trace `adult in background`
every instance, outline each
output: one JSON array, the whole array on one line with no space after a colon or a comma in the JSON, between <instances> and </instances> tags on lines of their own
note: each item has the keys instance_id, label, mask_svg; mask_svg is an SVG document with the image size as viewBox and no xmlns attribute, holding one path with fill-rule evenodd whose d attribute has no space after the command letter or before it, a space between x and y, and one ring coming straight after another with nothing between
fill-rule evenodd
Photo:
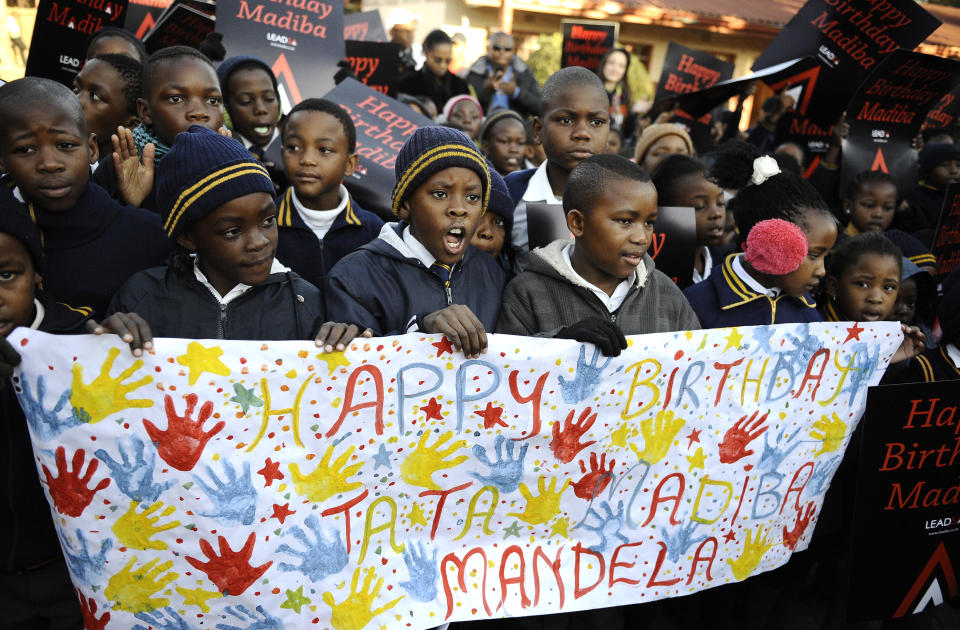
<instances>
[{"instance_id":1,"label":"adult in background","mask_svg":"<svg viewBox=\"0 0 960 630\"><path fill-rule=\"evenodd\" d=\"M509 109L530 117L538 115L540 96L539 85L531 70L523 61L516 57L514 40L508 33L498 32L491 35L488 44L487 55L480 57L471 67L467 76L467 82L473 89L485 112L491 113L497 109Z\"/></svg>"},{"instance_id":2,"label":"adult in background","mask_svg":"<svg viewBox=\"0 0 960 630\"><path fill-rule=\"evenodd\" d=\"M597 72L603 83L610 99L611 128L617 128L623 139L628 140L632 138L636 128L636 114L632 111L633 105L632 94L627 79L627 75L630 64L630 57L628 52L621 48L611 48L603 57Z\"/></svg>"},{"instance_id":3,"label":"adult in background","mask_svg":"<svg viewBox=\"0 0 960 630\"><path fill-rule=\"evenodd\" d=\"M419 23L419 17L404 8L400 7L390 11L387 22L391 25L389 31L390 42L399 44L401 48L398 63L398 72L400 76L406 73L416 71L417 64L415 53L413 49L414 35Z\"/></svg>"},{"instance_id":4,"label":"adult in background","mask_svg":"<svg viewBox=\"0 0 960 630\"><path fill-rule=\"evenodd\" d=\"M405 75L400 79L398 87L399 92L416 96L426 96L435 104L438 110L442 110L445 104L454 96L469 94L469 87L463 79L453 74L449 70L452 57L453 41L444 31L437 29L430 32L424 39L422 48L426 58L419 70Z\"/></svg>"}]
</instances>

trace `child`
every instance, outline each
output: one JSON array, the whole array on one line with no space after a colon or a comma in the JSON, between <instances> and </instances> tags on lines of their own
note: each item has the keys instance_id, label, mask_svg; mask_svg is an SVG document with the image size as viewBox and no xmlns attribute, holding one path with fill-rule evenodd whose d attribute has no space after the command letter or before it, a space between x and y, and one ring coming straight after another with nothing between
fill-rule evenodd
<instances>
[{"instance_id":1,"label":"child","mask_svg":"<svg viewBox=\"0 0 960 630\"><path fill-rule=\"evenodd\" d=\"M627 159L610 155L596 155L583 160L571 171L563 197L568 227L575 241L559 240L532 252L529 267L507 286L497 326L498 333L567 338L596 344L606 355L618 355L625 346L624 335L695 329L700 327L697 317L672 281L656 268L647 253L657 215L657 193L646 173Z\"/></svg>"},{"instance_id":2,"label":"child","mask_svg":"<svg viewBox=\"0 0 960 630\"><path fill-rule=\"evenodd\" d=\"M82 107L74 94L63 85L46 79L30 77L0 86L0 167L8 173L0 189L0 212L29 205L30 212L43 234L47 265L43 285L60 302L92 308L95 314L102 313L112 295L134 272L162 263L170 247L160 228L158 217L147 211L119 206L101 187L90 183L90 165L97 160L96 141L88 131Z\"/></svg>"},{"instance_id":3,"label":"child","mask_svg":"<svg viewBox=\"0 0 960 630\"><path fill-rule=\"evenodd\" d=\"M229 116L229 127L234 131L234 136L263 163L265 149L278 135L278 125L282 118L277 80L272 70L263 60L247 55L238 55L227 59L217 67L217 74L226 109Z\"/></svg>"},{"instance_id":4,"label":"child","mask_svg":"<svg viewBox=\"0 0 960 630\"><path fill-rule=\"evenodd\" d=\"M635 161L650 174L662 158L671 154L694 155L693 143L689 135L683 127L674 123L657 123L649 126L640 134L635 150Z\"/></svg>"},{"instance_id":5,"label":"child","mask_svg":"<svg viewBox=\"0 0 960 630\"><path fill-rule=\"evenodd\" d=\"M452 55L453 41L444 31L437 29L430 32L425 38L422 45L425 61L418 71L405 74L398 83L398 91L406 94L428 97L435 105L439 112L453 96L470 94L469 87L465 80L449 71Z\"/></svg>"},{"instance_id":6,"label":"child","mask_svg":"<svg viewBox=\"0 0 960 630\"><path fill-rule=\"evenodd\" d=\"M481 251L486 252L496 259L508 277L512 276L513 268L512 250L510 246L509 239L513 218L513 204L504 180L494 168L489 159L487 163L490 170L490 199L487 211L483 214L471 240L471 246Z\"/></svg>"},{"instance_id":7,"label":"child","mask_svg":"<svg viewBox=\"0 0 960 630\"><path fill-rule=\"evenodd\" d=\"M828 258L825 293L828 300L821 304L821 312L825 321L883 321L889 319L896 304L902 270L902 253L889 239L877 232L865 232L842 241Z\"/></svg>"},{"instance_id":8,"label":"child","mask_svg":"<svg viewBox=\"0 0 960 630\"><path fill-rule=\"evenodd\" d=\"M133 127L138 123L137 104L142 92L142 65L134 59L124 55L106 54L89 59L74 79L74 88L83 109L89 131L96 135L99 155L109 155L112 151L111 136L115 133L118 126Z\"/></svg>"},{"instance_id":9,"label":"child","mask_svg":"<svg viewBox=\"0 0 960 630\"><path fill-rule=\"evenodd\" d=\"M473 141L477 141L480 128L484 118L483 110L479 102L470 95L460 95L453 97L447 101L443 108L441 121L447 125L463 132Z\"/></svg>"},{"instance_id":10,"label":"child","mask_svg":"<svg viewBox=\"0 0 960 630\"><path fill-rule=\"evenodd\" d=\"M145 63L147 59L147 54L144 42L132 33L121 28L107 26L99 29L90 39L85 59L89 60L97 56L105 54L114 54L123 55L136 60L141 64Z\"/></svg>"},{"instance_id":11,"label":"child","mask_svg":"<svg viewBox=\"0 0 960 630\"><path fill-rule=\"evenodd\" d=\"M534 132L533 121L529 119L524 122L526 133L526 137L524 149L524 164L523 169L535 169L543 163L546 157L539 139Z\"/></svg>"},{"instance_id":12,"label":"child","mask_svg":"<svg viewBox=\"0 0 960 630\"><path fill-rule=\"evenodd\" d=\"M891 318L905 325L917 326L925 335L928 347L934 347L931 331L933 323L933 316L936 312L937 286L932 274L913 263L909 258L904 257L902 263L902 270L900 285L895 306Z\"/></svg>"},{"instance_id":13,"label":"child","mask_svg":"<svg viewBox=\"0 0 960 630\"><path fill-rule=\"evenodd\" d=\"M510 173L520 170L523 166L524 151L526 139L526 131L523 118L517 113L511 110L500 110L487 117L480 129L478 136L481 149L500 175L505 176Z\"/></svg>"},{"instance_id":14,"label":"child","mask_svg":"<svg viewBox=\"0 0 960 630\"><path fill-rule=\"evenodd\" d=\"M918 172L919 180L916 187L907 196L908 208L895 214L893 226L911 234L927 246L931 246L948 185L960 180L960 148L950 143L933 143L925 145L918 157Z\"/></svg>"},{"instance_id":15,"label":"child","mask_svg":"<svg viewBox=\"0 0 960 630\"><path fill-rule=\"evenodd\" d=\"M323 290L326 286L328 273L341 258L377 237L384 223L378 216L359 207L342 184L343 178L352 175L357 165L355 126L349 115L338 104L322 99L308 99L293 107L282 128L283 146L282 152L283 166L292 184L281 198L278 215L279 237L278 258L311 283Z\"/></svg>"},{"instance_id":16,"label":"child","mask_svg":"<svg viewBox=\"0 0 960 630\"><path fill-rule=\"evenodd\" d=\"M865 231L885 232L893 221L898 202L898 192L895 179L886 173L879 171L863 171L855 176L850 182L842 200L843 213L847 224L843 232L851 236Z\"/></svg>"},{"instance_id":17,"label":"child","mask_svg":"<svg viewBox=\"0 0 960 630\"><path fill-rule=\"evenodd\" d=\"M937 312L942 333L939 348L931 348L915 358L911 363L908 373L902 382L932 382L960 379L960 269L955 269L942 282L943 297Z\"/></svg>"},{"instance_id":18,"label":"child","mask_svg":"<svg viewBox=\"0 0 960 630\"><path fill-rule=\"evenodd\" d=\"M467 357L475 357L486 350L486 330L493 330L500 306L504 274L490 255L469 247L469 242L489 203L490 178L488 165L471 140L457 130L444 127L420 127L408 139L398 154L395 168L397 179L392 196L393 210L402 221L384 225L378 238L341 260L331 273L327 298L328 317L370 328L378 336L417 331L445 334Z\"/></svg>"}]
</instances>

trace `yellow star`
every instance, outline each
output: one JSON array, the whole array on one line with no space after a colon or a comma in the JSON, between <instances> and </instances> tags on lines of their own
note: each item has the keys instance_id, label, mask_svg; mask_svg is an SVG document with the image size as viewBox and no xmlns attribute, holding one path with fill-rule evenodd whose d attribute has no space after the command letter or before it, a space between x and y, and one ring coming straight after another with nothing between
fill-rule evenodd
<instances>
[{"instance_id":1,"label":"yellow star","mask_svg":"<svg viewBox=\"0 0 960 630\"><path fill-rule=\"evenodd\" d=\"M691 456L687 456L686 458L691 465L687 472L692 472L694 468L699 468L703 470L706 457L702 447L698 447L697 451Z\"/></svg>"},{"instance_id":2,"label":"yellow star","mask_svg":"<svg viewBox=\"0 0 960 630\"><path fill-rule=\"evenodd\" d=\"M417 524L424 526L428 524L424 515L418 503L414 502L407 516L410 522L411 526Z\"/></svg>"},{"instance_id":3,"label":"yellow star","mask_svg":"<svg viewBox=\"0 0 960 630\"><path fill-rule=\"evenodd\" d=\"M610 434L611 442L613 446L622 447L626 448L627 442L627 438L636 435L636 428L631 433L631 426L627 423L623 423L621 426Z\"/></svg>"},{"instance_id":4,"label":"yellow star","mask_svg":"<svg viewBox=\"0 0 960 630\"><path fill-rule=\"evenodd\" d=\"M205 601L209 599L218 598L223 597L222 593L215 591L207 591L200 588L191 590L180 587L176 587L176 591L184 598L184 606L193 605L197 606L205 613L210 613L210 608Z\"/></svg>"},{"instance_id":5,"label":"yellow star","mask_svg":"<svg viewBox=\"0 0 960 630\"><path fill-rule=\"evenodd\" d=\"M195 385L200 376L204 372L225 376L230 375L230 369L218 358L223 354L223 350L217 346L207 348L194 340L189 344L185 354L176 358L178 363L189 368L189 374L188 381L190 385Z\"/></svg>"},{"instance_id":6,"label":"yellow star","mask_svg":"<svg viewBox=\"0 0 960 630\"><path fill-rule=\"evenodd\" d=\"M723 352L725 352L731 348L738 349L742 343L743 339L742 333L741 335L738 330L735 326L731 331L730 335L724 338L727 340L727 345Z\"/></svg>"},{"instance_id":7,"label":"yellow star","mask_svg":"<svg viewBox=\"0 0 960 630\"><path fill-rule=\"evenodd\" d=\"M557 520L551 525L551 532L549 537L551 538L555 535L559 535L568 538L569 519L564 517Z\"/></svg>"},{"instance_id":8,"label":"yellow star","mask_svg":"<svg viewBox=\"0 0 960 630\"><path fill-rule=\"evenodd\" d=\"M351 363L346 359L344 351L333 351L316 355L318 359L326 362L328 369L328 375L332 375L340 366L347 366Z\"/></svg>"}]
</instances>

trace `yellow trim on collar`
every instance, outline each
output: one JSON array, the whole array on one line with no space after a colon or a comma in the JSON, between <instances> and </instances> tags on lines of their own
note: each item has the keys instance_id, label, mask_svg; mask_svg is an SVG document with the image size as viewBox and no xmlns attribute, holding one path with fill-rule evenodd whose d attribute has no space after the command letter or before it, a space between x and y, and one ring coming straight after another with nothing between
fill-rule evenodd
<instances>
[{"instance_id":1,"label":"yellow trim on collar","mask_svg":"<svg viewBox=\"0 0 960 630\"><path fill-rule=\"evenodd\" d=\"M485 161L476 149L472 149L461 144L444 144L430 149L417 158L407 169L396 185L392 201L392 211L397 215L399 210L399 200L403 198L407 188L412 180L431 164L436 161L448 157L465 157L477 163L486 175L487 184L483 188L482 213L486 211L488 205L490 193L490 175Z\"/></svg>"},{"instance_id":2,"label":"yellow trim on collar","mask_svg":"<svg viewBox=\"0 0 960 630\"><path fill-rule=\"evenodd\" d=\"M931 363L927 358L919 354L916 358L919 365L925 382L929 383L935 381Z\"/></svg>"},{"instance_id":3,"label":"yellow trim on collar","mask_svg":"<svg viewBox=\"0 0 960 630\"><path fill-rule=\"evenodd\" d=\"M827 321L833 322L837 322L841 321L832 302L827 301L825 308L825 314Z\"/></svg>"},{"instance_id":4,"label":"yellow trim on collar","mask_svg":"<svg viewBox=\"0 0 960 630\"><path fill-rule=\"evenodd\" d=\"M241 176L253 174L259 174L270 180L269 175L265 167L257 162L242 162L237 164L233 164L209 174L182 192L174 204L164 226L164 230L168 235L172 235L181 217L192 204L209 191L226 182Z\"/></svg>"}]
</instances>

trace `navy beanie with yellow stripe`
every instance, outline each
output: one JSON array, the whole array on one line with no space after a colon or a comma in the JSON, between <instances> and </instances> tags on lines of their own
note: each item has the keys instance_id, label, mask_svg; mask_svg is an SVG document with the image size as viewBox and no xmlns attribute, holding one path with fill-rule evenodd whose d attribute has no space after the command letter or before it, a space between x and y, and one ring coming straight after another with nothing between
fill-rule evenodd
<instances>
[{"instance_id":1,"label":"navy beanie with yellow stripe","mask_svg":"<svg viewBox=\"0 0 960 630\"><path fill-rule=\"evenodd\" d=\"M171 239L186 231L196 222L231 200L253 193L264 192L274 196L275 188L266 169L240 142L198 125L194 125L177 135L170 149L158 166L156 189L156 198L161 211L163 229Z\"/></svg>"},{"instance_id":2,"label":"navy beanie with yellow stripe","mask_svg":"<svg viewBox=\"0 0 960 630\"><path fill-rule=\"evenodd\" d=\"M395 170L397 181L392 192L392 211L397 214L401 205L428 179L438 172L451 167L461 167L470 169L478 174L482 185L482 212L486 211L490 196L490 173L485 159L471 139L458 130L446 127L435 126L419 127L407 140L398 155L395 164Z\"/></svg>"}]
</instances>

